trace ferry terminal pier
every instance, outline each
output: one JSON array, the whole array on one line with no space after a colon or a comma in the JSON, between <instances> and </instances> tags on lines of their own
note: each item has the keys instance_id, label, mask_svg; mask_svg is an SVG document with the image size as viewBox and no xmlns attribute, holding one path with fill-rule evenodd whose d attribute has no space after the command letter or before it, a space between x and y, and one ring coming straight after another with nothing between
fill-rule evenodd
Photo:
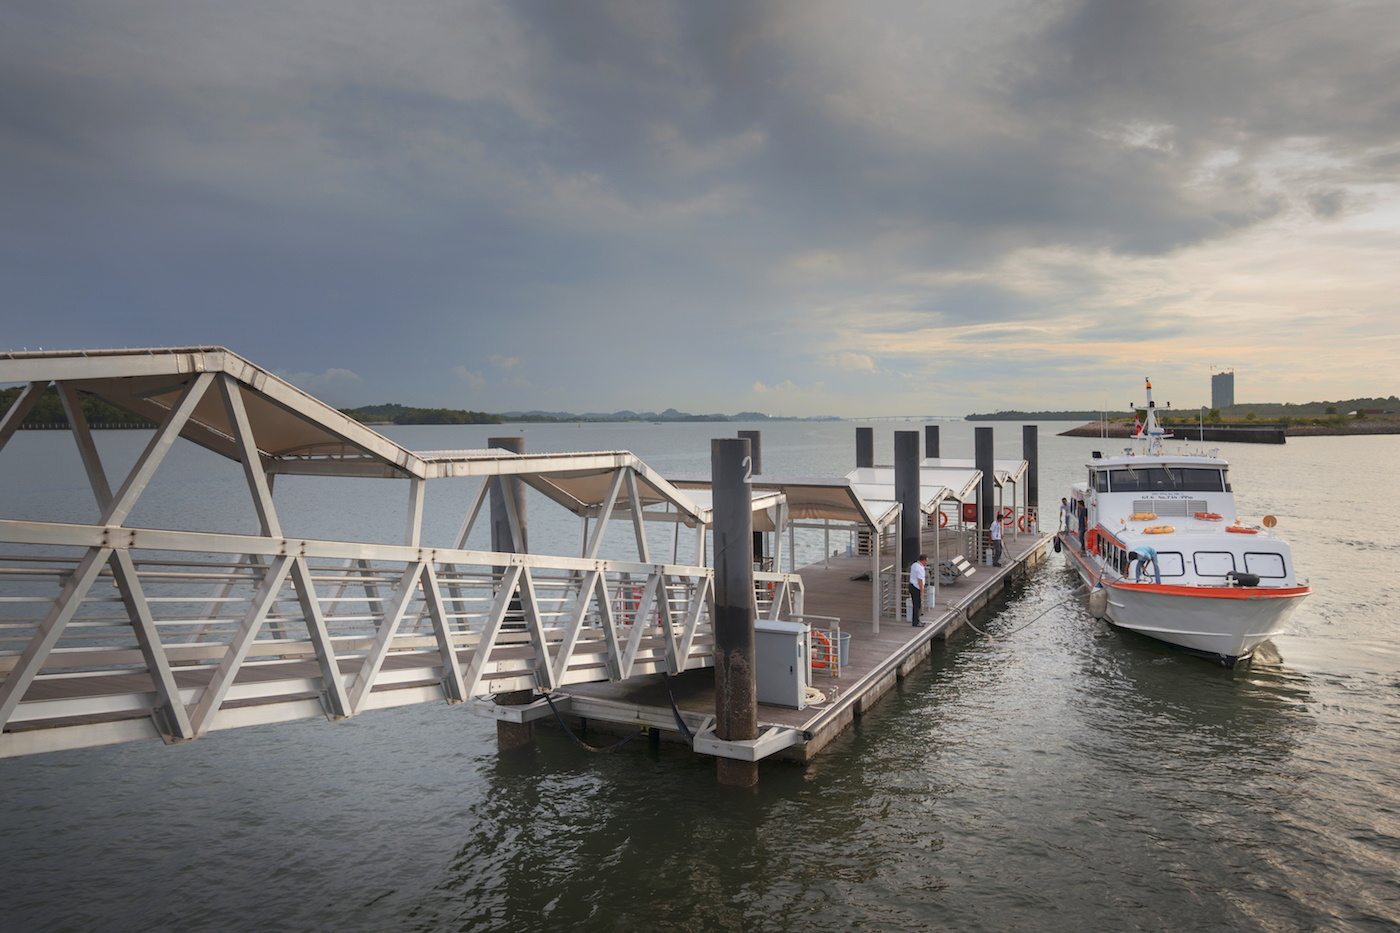
<instances>
[{"instance_id":1,"label":"ferry terminal pier","mask_svg":"<svg viewBox=\"0 0 1400 933\"><path fill-rule=\"evenodd\" d=\"M876 465L869 428L856 428L856 468L828 479L763 473L760 435L734 440L749 448L743 509L750 527L733 536L719 521L725 494L711 476L662 476L626 451L556 454L511 450L497 440L485 451L409 451L221 347L19 353L0 356L0 382L27 384L0 424L0 456L39 393L57 384L93 497L94 521L23 520L0 513L0 592L4 614L0 656L0 756L155 738L175 745L240 725L322 717L334 722L405 702L463 704L500 722L503 744L528 741L530 724L557 715L572 728L642 730L728 761L810 760L1014 576L1044 557L1050 537L1039 528L1035 428L1023 428L1023 459L992 460L990 428L978 428L973 459L942 458L936 425L926 425L922 458L916 432L897 432L893 465ZM180 439L240 463L259 529L254 535L127 526L127 520L171 448ZM717 560L711 560L717 533L744 546L749 599L723 593L756 630L753 664L785 641L802 659L783 684L802 688L774 701L755 672L752 737L716 729ZM298 538L284 533L273 495L277 476L372 477L405 482L406 514L402 544ZM124 479L114 484L83 419L79 393L89 393L160 425ZM456 539L435 547L422 540L426 484L453 481L478 483ZM542 554L522 504L525 487L578 517L584 531L576 553ZM918 551L928 551L936 586L923 629L909 626L904 572ZM815 565L792 567L796 530L846 541ZM636 557L602 556L603 531L614 521L632 525ZM670 523L672 560L650 552L645 522ZM1003 567L989 566L987 530L995 520L1006 529ZM478 520L491 523L490 551L465 547ZM676 544L683 532L695 535L696 565L679 564Z\"/></svg>"}]
</instances>

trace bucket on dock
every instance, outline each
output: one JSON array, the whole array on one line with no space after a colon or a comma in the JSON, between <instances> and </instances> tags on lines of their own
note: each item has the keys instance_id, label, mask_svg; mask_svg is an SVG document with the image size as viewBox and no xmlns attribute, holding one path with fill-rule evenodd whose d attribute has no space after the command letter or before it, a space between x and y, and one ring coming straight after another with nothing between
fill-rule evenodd
<instances>
[{"instance_id":1,"label":"bucket on dock","mask_svg":"<svg viewBox=\"0 0 1400 933\"><path fill-rule=\"evenodd\" d=\"M842 632L839 636L839 648L838 653L839 665L843 670L848 664L850 639L851 639L851 634Z\"/></svg>"}]
</instances>

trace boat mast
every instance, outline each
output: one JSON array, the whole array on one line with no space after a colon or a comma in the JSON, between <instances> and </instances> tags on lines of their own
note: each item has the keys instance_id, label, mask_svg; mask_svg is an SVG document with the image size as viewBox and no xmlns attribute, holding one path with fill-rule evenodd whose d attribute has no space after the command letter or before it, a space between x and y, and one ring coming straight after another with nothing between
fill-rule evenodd
<instances>
[{"instance_id":1,"label":"boat mast","mask_svg":"<svg viewBox=\"0 0 1400 933\"><path fill-rule=\"evenodd\" d=\"M1142 429L1146 453L1153 455L1160 454L1160 445L1164 432L1157 420L1155 412L1155 403L1152 398L1152 389L1149 377L1146 381L1146 413L1145 422Z\"/></svg>"}]
</instances>

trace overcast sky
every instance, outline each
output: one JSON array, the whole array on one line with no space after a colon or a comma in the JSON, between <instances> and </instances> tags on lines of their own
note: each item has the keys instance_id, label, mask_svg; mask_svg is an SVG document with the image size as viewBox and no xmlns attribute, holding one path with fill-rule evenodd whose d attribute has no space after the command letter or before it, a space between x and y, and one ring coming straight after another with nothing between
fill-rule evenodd
<instances>
[{"instance_id":1,"label":"overcast sky","mask_svg":"<svg viewBox=\"0 0 1400 933\"><path fill-rule=\"evenodd\" d=\"M1140 399L1143 376L1179 408L1208 402L1210 367L1234 367L1239 401L1303 401L1395 393L1400 313L1400 16L1394 1L1160 0L889 2L565 2L4 0L0 15L0 348L223 345L339 406L392 402L496 411L637 409L846 415L1117 407Z\"/></svg>"}]
</instances>

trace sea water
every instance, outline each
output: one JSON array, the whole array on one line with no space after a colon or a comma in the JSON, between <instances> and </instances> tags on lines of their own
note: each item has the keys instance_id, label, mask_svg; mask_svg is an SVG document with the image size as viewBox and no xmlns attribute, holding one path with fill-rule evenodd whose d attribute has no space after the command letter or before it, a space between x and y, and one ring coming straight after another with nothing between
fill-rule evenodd
<instances>
[{"instance_id":1,"label":"sea water","mask_svg":"<svg viewBox=\"0 0 1400 933\"><path fill-rule=\"evenodd\" d=\"M1399 509L1392 491L1400 437L1293 438L1283 447L1223 444L1242 517L1274 515L1314 593L1252 663L1231 671L1092 620L1074 594L1076 575L1055 554L975 618L987 635L964 628L808 767L765 762L754 793L718 787L714 761L674 746L633 743L610 755L590 754L548 729L524 753L497 754L493 725L463 706L427 705L372 712L345 723L310 721L233 730L177 747L145 742L0 761L0 929L21 931L444 930L1395 930L1400 923L1400 797L1396 777L1400 711ZM660 472L708 472L710 438L761 429L766 474L839 476L854 466L852 423L525 425L527 451L629 449ZM238 466L178 445L129 524L248 532L256 527ZM275 492L288 534L393 541L402 534L406 483L280 478ZM95 513L71 438L58 432L21 432L0 455L0 515L90 521ZM1124 442L1055 437L1062 424L1040 425L1040 503L1048 515L1096 449L1113 450ZM430 483L425 543L449 545L476 481ZM522 426L385 428L411 449L471 449ZM579 521L532 497L529 517L533 549L576 554ZM149 436L144 432L98 432L109 475L122 475ZM972 424L941 425L944 455L972 457ZM1020 424L995 424L998 457L1021 456ZM875 424L877 461L892 462L892 432L921 424ZM826 542L818 531L799 540L799 563L819 560ZM653 531L652 547L693 552L693 542Z\"/></svg>"}]
</instances>

